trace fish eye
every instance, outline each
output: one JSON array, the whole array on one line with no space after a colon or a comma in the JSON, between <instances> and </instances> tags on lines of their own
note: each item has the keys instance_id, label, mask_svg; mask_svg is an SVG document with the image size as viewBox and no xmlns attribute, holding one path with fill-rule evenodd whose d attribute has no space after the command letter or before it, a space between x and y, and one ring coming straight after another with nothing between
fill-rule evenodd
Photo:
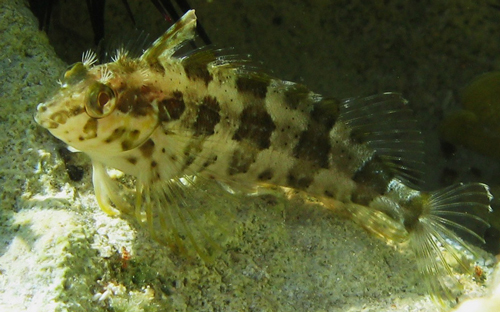
<instances>
[{"instance_id":1,"label":"fish eye","mask_svg":"<svg viewBox=\"0 0 500 312\"><path fill-rule=\"evenodd\" d=\"M112 89L108 86L98 82L96 82L89 87L88 99L85 106L87 114L91 117L96 118L102 118L107 116L114 110L115 106L115 94Z\"/></svg>"}]
</instances>

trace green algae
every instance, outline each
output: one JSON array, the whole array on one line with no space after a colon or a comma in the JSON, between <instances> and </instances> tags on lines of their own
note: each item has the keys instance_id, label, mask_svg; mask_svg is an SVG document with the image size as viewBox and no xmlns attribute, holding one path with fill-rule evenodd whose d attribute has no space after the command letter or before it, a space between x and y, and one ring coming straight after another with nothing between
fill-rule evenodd
<instances>
[{"instance_id":1,"label":"green algae","mask_svg":"<svg viewBox=\"0 0 500 312\"><path fill-rule=\"evenodd\" d=\"M484 155L500 159L500 72L491 72L482 75L473 80L469 85L464 88L461 98L463 109L453 113L444 120L440 126L440 132L443 139L455 144L461 145Z\"/></svg>"}]
</instances>

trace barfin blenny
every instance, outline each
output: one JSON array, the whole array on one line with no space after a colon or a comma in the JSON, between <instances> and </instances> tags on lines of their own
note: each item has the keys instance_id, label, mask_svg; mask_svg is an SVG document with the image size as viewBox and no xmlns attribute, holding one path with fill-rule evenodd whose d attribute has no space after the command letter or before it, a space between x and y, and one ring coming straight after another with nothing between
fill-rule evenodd
<instances>
[{"instance_id":1,"label":"barfin blenny","mask_svg":"<svg viewBox=\"0 0 500 312\"><path fill-rule=\"evenodd\" d=\"M187 198L197 184L214 180L230 190L249 192L256 189L289 188L315 198L326 207L348 214L353 220L375 234L397 242L407 241L416 254L420 271L425 277L432 296L440 302L455 299L449 284L459 285L452 273L460 267L469 272L474 268L464 255L475 251L455 233L464 232L482 241L482 237L470 228L471 223L487 226L486 222L472 213L476 209L490 210L491 196L487 185L478 183L454 185L434 192L419 191L422 162L422 136L404 99L397 93L385 93L368 97L340 100L315 94L301 84L280 80L258 71L245 60L206 48L197 49L185 55L177 51L195 36L196 16L191 9L137 59L120 50L110 63L96 65L96 56L90 53L65 73L57 95L37 107L36 121L69 146L87 154L92 159L95 194L100 207L108 214L123 212L136 215L139 221L146 224L157 239L172 240L166 244L182 244L183 240L191 243L205 260L208 256L186 226L183 206L185 202L176 198ZM114 168L134 177L137 183L134 206L120 196L119 184L109 176L105 168Z\"/></svg>"}]
</instances>

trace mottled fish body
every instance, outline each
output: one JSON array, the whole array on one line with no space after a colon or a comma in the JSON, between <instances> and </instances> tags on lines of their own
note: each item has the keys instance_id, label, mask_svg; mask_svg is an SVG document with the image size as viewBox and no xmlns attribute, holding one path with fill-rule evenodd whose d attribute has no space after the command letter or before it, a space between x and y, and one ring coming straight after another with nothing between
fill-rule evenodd
<instances>
[{"instance_id":1,"label":"mottled fish body","mask_svg":"<svg viewBox=\"0 0 500 312\"><path fill-rule=\"evenodd\" d=\"M461 254L472 249L449 228L464 231L482 240L478 234L449 218L469 216L474 222L483 223L481 219L467 212L476 207L488 209L491 196L485 184L461 184L427 194L418 190L422 153L422 139L404 99L399 94L387 93L364 98L339 100L315 94L302 85L273 78L254 69L243 60L208 49L197 49L188 54L176 53L187 40L193 39L196 22L194 11L189 11L139 58L129 57L125 51L119 51L111 63L96 65L91 53L65 73L59 92L52 99L38 106L36 121L70 146L90 156L94 170L93 177L96 196L100 207L109 214L132 211L154 231L155 218L167 218L172 199L196 179L215 180L233 191L249 193L272 187L287 187L316 198L327 207L347 213L358 223L378 235L397 241L409 241L419 260L420 271L426 276L433 294L439 298L453 267L441 254L447 252L464 267ZM136 178L136 201L133 207L119 196L116 182L108 176L106 168L115 168ZM161 221L172 227L172 222Z\"/></svg>"}]
</instances>

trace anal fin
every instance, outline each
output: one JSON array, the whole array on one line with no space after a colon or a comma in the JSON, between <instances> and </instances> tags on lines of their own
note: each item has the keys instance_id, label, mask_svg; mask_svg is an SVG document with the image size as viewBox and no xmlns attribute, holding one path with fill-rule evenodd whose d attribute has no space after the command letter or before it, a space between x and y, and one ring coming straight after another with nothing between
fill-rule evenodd
<instances>
[{"instance_id":1,"label":"anal fin","mask_svg":"<svg viewBox=\"0 0 500 312\"><path fill-rule=\"evenodd\" d=\"M346 209L353 221L377 236L396 242L402 242L407 239L409 234L402 223L392 218L384 212L378 210L373 207L369 207L352 203L346 205Z\"/></svg>"}]
</instances>

